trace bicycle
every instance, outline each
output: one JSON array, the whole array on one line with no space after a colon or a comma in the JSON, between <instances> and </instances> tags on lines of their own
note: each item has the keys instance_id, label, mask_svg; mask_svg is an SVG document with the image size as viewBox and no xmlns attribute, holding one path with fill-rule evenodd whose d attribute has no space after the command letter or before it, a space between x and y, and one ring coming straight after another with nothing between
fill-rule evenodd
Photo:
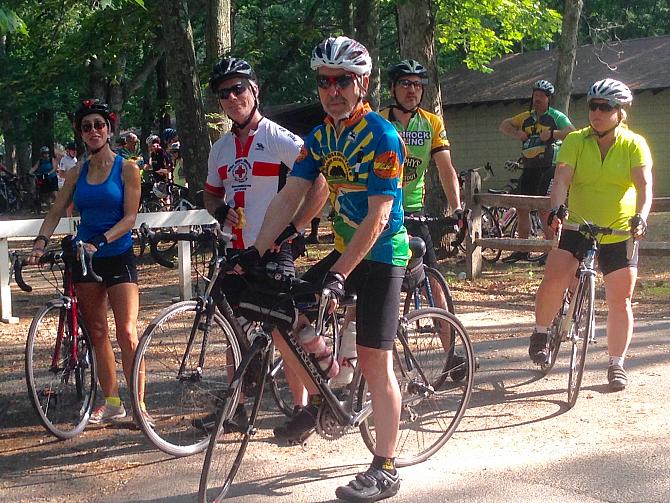
<instances>
[{"instance_id":1,"label":"bicycle","mask_svg":"<svg viewBox=\"0 0 670 503\"><path fill-rule=\"evenodd\" d=\"M403 305L403 315L411 310L423 307L436 307L434 290L435 286L440 289L441 295L446 301L446 310L455 315L455 309L453 299L447 281L439 270L428 266L424 263L422 258L425 252L425 245L423 241L417 242L413 236L410 240L410 249L412 253L412 258L408 264L402 291L406 293ZM411 222L443 224L455 231L458 227L459 219L443 216L439 217L420 215L405 215L405 222Z\"/></svg>"},{"instance_id":2,"label":"bicycle","mask_svg":"<svg viewBox=\"0 0 670 503\"><path fill-rule=\"evenodd\" d=\"M566 289L561 306L548 331L548 353L546 361L539 364L541 370L545 375L549 373L555 364L561 343L565 341L571 343L570 362L568 384L568 402L570 409L576 403L582 380L589 343L595 343L595 330L594 323L595 305L595 260L598 248L598 236L610 235L625 236L630 236L630 231L624 231L600 226L587 222L578 225L566 222L562 224L563 229L578 231L586 236L590 242L590 246L580 261L576 274L576 287ZM627 249L628 259L634 255L637 241L630 240L631 246Z\"/></svg>"},{"instance_id":3,"label":"bicycle","mask_svg":"<svg viewBox=\"0 0 670 503\"><path fill-rule=\"evenodd\" d=\"M397 341L393 350L394 367L402 395L401 421L397 446L397 467L423 462L445 444L457 427L466 409L473 385L474 357L468 334L456 317L443 309L428 308L413 311L399 319ZM260 309L267 316L258 318L262 329L255 332L253 341L234 374L226 395L219 409L215 432L210 439L201 474L198 497L200 502L217 501L225 497L239 469L248 445L257 432L256 424L265 382L265 373L246 396L253 401L247 429L241 432L224 426L235 410L252 361L260 356L265 366L271 359L271 328L278 320L269 313L275 311ZM287 344L320 392L323 400L316 419L316 433L332 441L339 438L352 428L358 427L368 449L374 453L375 430L370 397L359 367L342 401L329 387L328 380L313 356L307 354L296 340L290 328L293 320L287 316L282 334ZM312 311L317 313L316 331L319 336L332 327L334 359L338 357L339 338L338 324L325 311L331 297L328 290L321 291L313 286L305 287L304 283L271 270L265 275L249 271L245 274L264 286L259 287L272 306L283 306L280 314ZM451 351L445 351L438 326L449 325L455 335ZM462 362L455 364L449 356L457 353L463 356ZM257 287L250 282L250 294L254 294ZM267 297L271 291L276 292L274 300ZM315 294L322 294L317 302Z\"/></svg>"},{"instance_id":4,"label":"bicycle","mask_svg":"<svg viewBox=\"0 0 670 503\"><path fill-rule=\"evenodd\" d=\"M62 275L62 290L58 298L49 301L40 309L31 322L25 348L25 372L29 398L44 428L58 438L63 440L75 437L83 431L89 420L96 399L97 375L95 360L95 351L85 324L79 312L71 273L75 264L71 235L62 241L62 251L50 251L41 256L38 264L50 267L52 274L56 267ZM91 254L86 252L80 240L76 245L83 276L90 273L98 282L103 280L91 269ZM31 292L32 288L23 280L22 271L26 264L17 255L13 266L16 284L24 291Z\"/></svg>"},{"instance_id":5,"label":"bicycle","mask_svg":"<svg viewBox=\"0 0 670 503\"><path fill-rule=\"evenodd\" d=\"M141 230L148 240L152 257L163 266L174 269L174 264L163 257L157 249L159 242L190 241L200 246L210 248L212 253L205 282L205 290L193 300L182 301L163 309L149 324L140 338L132 370L132 399L135 412L139 410L139 374L143 360L145 364L144 404L154 424L141 414L136 414L137 423L151 443L163 452L173 456L186 456L203 451L207 446L210 432L193 426L192 421L210 413L229 387L230 377L241 361L241 356L249 347L247 333L253 328L252 323L243 328L225 299L217 303L212 297L212 290L226 262L225 257L220 256L218 250L231 240L231 236L222 232L219 227L201 228L187 233L167 232L151 232L144 225ZM280 374L284 362L277 355L267 370L274 399L284 414L292 414L287 385Z\"/></svg>"}]
</instances>

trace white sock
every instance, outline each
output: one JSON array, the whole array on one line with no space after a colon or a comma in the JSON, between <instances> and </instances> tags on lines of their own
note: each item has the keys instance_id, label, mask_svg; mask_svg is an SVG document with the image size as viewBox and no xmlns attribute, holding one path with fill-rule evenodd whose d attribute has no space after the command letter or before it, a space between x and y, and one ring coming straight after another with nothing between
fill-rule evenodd
<instances>
[{"instance_id":1,"label":"white sock","mask_svg":"<svg viewBox=\"0 0 670 503\"><path fill-rule=\"evenodd\" d=\"M624 361L625 357L623 356L618 357L614 356L610 356L609 359L609 364L610 366L614 365L618 365L622 367L623 369Z\"/></svg>"},{"instance_id":2,"label":"white sock","mask_svg":"<svg viewBox=\"0 0 670 503\"><path fill-rule=\"evenodd\" d=\"M546 334L548 332L548 328L549 327L536 324L535 327L535 332L538 333L542 333Z\"/></svg>"}]
</instances>

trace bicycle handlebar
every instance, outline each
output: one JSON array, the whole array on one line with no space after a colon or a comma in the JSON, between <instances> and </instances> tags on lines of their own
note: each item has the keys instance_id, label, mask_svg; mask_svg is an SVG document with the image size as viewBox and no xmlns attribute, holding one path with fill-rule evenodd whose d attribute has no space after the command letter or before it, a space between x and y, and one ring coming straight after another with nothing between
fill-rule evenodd
<instances>
[{"instance_id":1,"label":"bicycle handlebar","mask_svg":"<svg viewBox=\"0 0 670 503\"><path fill-rule=\"evenodd\" d=\"M192 230L188 232L160 231L159 232L153 231L144 223L140 227L140 232L149 240L151 256L157 263L167 268L174 269L176 266L173 262L163 257L158 250L157 247L160 242L170 242L187 241L195 243L215 243L214 246L219 245L225 245L233 240L233 236L227 233L223 232L217 224L211 229Z\"/></svg>"},{"instance_id":2,"label":"bicycle handlebar","mask_svg":"<svg viewBox=\"0 0 670 503\"><path fill-rule=\"evenodd\" d=\"M93 254L87 251L84 247L82 241L77 241L77 254L82 270L82 276L90 275L97 282L101 282L104 280L94 270L92 266L92 260ZM20 258L20 254L14 251L13 269L15 281L21 290L30 293L33 289L24 279L22 275L22 269L28 265L25 258ZM55 265L64 261L64 253L62 250L54 251L45 252L38 260L38 265Z\"/></svg>"},{"instance_id":3,"label":"bicycle handlebar","mask_svg":"<svg viewBox=\"0 0 670 503\"><path fill-rule=\"evenodd\" d=\"M593 237L597 235L605 235L626 236L631 237L631 232L628 230L613 229L609 227L602 227L592 223L587 222L582 224L575 224L567 222L562 223L562 228L569 230L573 230L581 232Z\"/></svg>"}]
</instances>

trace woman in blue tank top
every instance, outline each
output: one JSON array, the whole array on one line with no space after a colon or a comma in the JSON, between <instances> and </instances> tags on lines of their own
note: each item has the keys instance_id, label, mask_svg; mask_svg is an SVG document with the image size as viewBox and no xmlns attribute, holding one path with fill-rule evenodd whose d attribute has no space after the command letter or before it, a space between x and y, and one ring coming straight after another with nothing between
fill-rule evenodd
<instances>
[{"instance_id":1,"label":"woman in blue tank top","mask_svg":"<svg viewBox=\"0 0 670 503\"><path fill-rule=\"evenodd\" d=\"M95 348L99 382L105 397L105 404L95 410L89 421L93 424L118 420L127 415L120 399L116 374L114 353L108 333L107 306L111 306L114 316L117 340L121 350L124 374L129 388L131 370L135 351L138 343L137 322L139 303L138 279L130 232L135 222L140 198L140 182L139 171L133 162L125 160L112 151L109 142L116 116L105 105L95 100L86 100L75 114L74 127L81 135L88 151L88 159L67 172L65 182L45 220L35 241L29 261L35 263L43 253L48 240L70 203L74 202L81 215L81 221L75 241L81 240L88 251L93 253L93 270L104 279L101 284L87 276L83 277L78 267L73 272L79 308L88 328Z\"/></svg>"}]
</instances>

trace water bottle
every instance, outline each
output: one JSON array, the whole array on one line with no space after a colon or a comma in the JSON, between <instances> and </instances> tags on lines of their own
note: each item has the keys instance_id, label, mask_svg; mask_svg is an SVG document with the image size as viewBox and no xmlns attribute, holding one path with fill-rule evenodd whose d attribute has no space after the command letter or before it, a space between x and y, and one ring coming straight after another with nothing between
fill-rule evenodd
<instances>
[{"instance_id":1,"label":"water bottle","mask_svg":"<svg viewBox=\"0 0 670 503\"><path fill-rule=\"evenodd\" d=\"M323 336L318 336L312 325L307 325L298 333L298 339L303 349L314 356L319 366L327 378L331 378L335 376L339 373L339 364L334 358L333 352L326 342Z\"/></svg>"},{"instance_id":2,"label":"water bottle","mask_svg":"<svg viewBox=\"0 0 670 503\"><path fill-rule=\"evenodd\" d=\"M516 209L515 207L511 207L507 209L504 211L501 221L501 227L507 226L516 213Z\"/></svg>"},{"instance_id":3,"label":"water bottle","mask_svg":"<svg viewBox=\"0 0 670 503\"><path fill-rule=\"evenodd\" d=\"M338 358L340 370L338 375L329 382L332 388L344 387L352 382L357 357L356 342L356 322L350 322L341 332L340 352Z\"/></svg>"}]
</instances>

